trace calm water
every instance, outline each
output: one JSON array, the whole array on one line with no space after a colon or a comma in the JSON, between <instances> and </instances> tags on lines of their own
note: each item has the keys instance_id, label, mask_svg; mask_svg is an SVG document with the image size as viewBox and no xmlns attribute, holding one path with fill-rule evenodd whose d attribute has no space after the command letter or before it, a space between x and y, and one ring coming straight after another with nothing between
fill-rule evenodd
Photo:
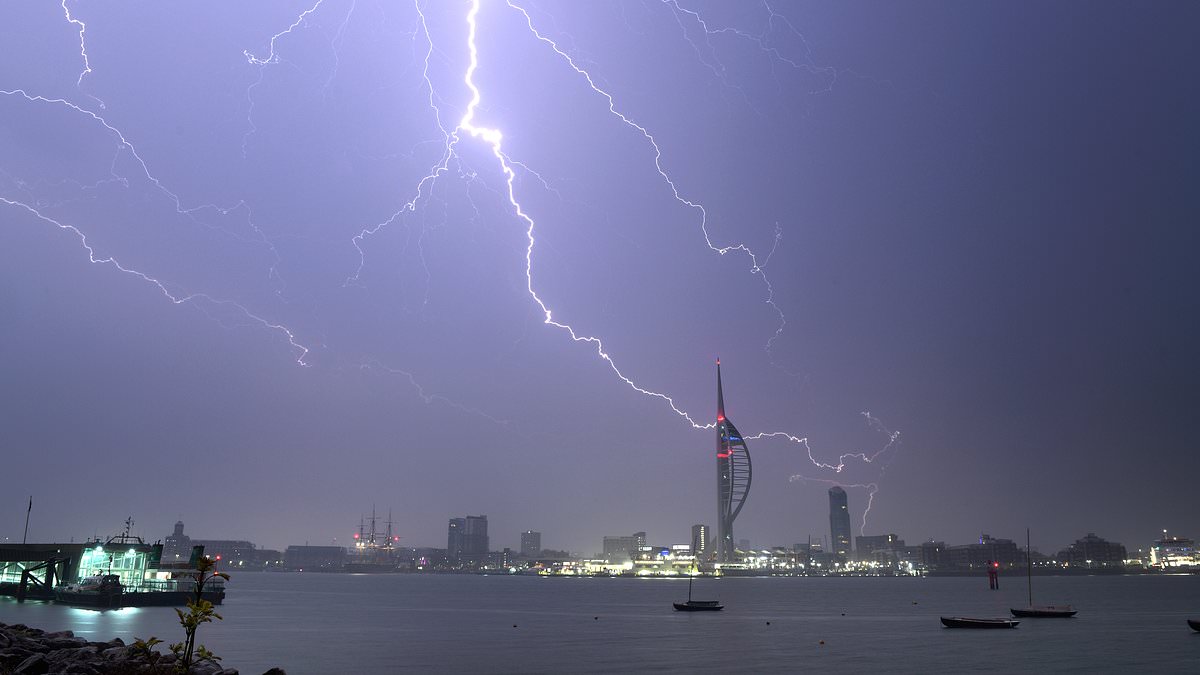
<instances>
[{"instance_id":1,"label":"calm water","mask_svg":"<svg viewBox=\"0 0 1200 675\"><path fill-rule=\"evenodd\" d=\"M1026 620L1014 631L943 630L938 615L1006 616L1008 608L1025 604L1024 578L1006 577L1002 591L988 591L985 578L747 578L697 581L696 598L721 598L727 609L713 614L674 613L669 603L686 598L687 581L668 579L563 579L526 577L415 575L356 575L237 573L230 585L222 622L202 628L201 641L246 675L280 665L291 675L342 673L438 672L539 673L686 671L719 672L813 671L820 672L1123 672L1200 673L1200 635L1187 628L1185 617L1200 617L1200 576L1035 578L1036 601L1077 605L1081 616L1068 620ZM94 639L156 635L174 641L180 631L171 608L129 609L101 612L0 598L0 621L73 632Z\"/></svg>"}]
</instances>

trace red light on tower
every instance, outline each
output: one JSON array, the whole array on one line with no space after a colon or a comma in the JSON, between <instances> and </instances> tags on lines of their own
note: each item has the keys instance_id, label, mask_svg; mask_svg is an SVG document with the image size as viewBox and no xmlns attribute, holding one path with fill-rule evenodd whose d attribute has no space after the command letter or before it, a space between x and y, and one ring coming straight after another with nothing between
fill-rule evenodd
<instances>
[{"instance_id":1,"label":"red light on tower","mask_svg":"<svg viewBox=\"0 0 1200 675\"><path fill-rule=\"evenodd\" d=\"M219 562L222 558L222 556L218 554L218 555L215 556L215 560Z\"/></svg>"},{"instance_id":2,"label":"red light on tower","mask_svg":"<svg viewBox=\"0 0 1200 675\"><path fill-rule=\"evenodd\" d=\"M354 538L357 539L359 538L359 534L355 533L357 534L354 534Z\"/></svg>"}]
</instances>

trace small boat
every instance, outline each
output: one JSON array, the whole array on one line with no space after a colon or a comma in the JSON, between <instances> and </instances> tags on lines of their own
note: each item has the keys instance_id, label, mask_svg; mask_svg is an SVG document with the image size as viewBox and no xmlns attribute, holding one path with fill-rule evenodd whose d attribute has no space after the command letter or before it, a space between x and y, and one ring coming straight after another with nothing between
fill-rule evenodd
<instances>
[{"instance_id":1,"label":"small boat","mask_svg":"<svg viewBox=\"0 0 1200 675\"><path fill-rule=\"evenodd\" d=\"M1200 632L1200 619L1188 619L1187 622L1190 627L1194 630Z\"/></svg>"},{"instance_id":2,"label":"small boat","mask_svg":"<svg viewBox=\"0 0 1200 675\"><path fill-rule=\"evenodd\" d=\"M1074 616L1078 611L1069 606L1060 606L1049 605L1045 606L1032 606L1025 608L1013 608L1010 610L1014 617L1033 618L1068 618Z\"/></svg>"},{"instance_id":3,"label":"small boat","mask_svg":"<svg viewBox=\"0 0 1200 675\"><path fill-rule=\"evenodd\" d=\"M718 611L726 607L719 601L690 601L683 603L670 603L679 611Z\"/></svg>"},{"instance_id":4,"label":"small boat","mask_svg":"<svg viewBox=\"0 0 1200 675\"><path fill-rule=\"evenodd\" d=\"M692 600L692 591L694 579L694 575L689 575L689 590L687 602L681 603L675 602L673 604L675 611L685 611L689 612L702 611L718 611L723 609L723 605L717 600Z\"/></svg>"},{"instance_id":5,"label":"small boat","mask_svg":"<svg viewBox=\"0 0 1200 675\"><path fill-rule=\"evenodd\" d=\"M87 577L74 584L63 584L54 589L55 600L62 603L103 608L121 607L122 603L124 588L120 581L120 576L113 574L100 574Z\"/></svg>"},{"instance_id":6,"label":"small boat","mask_svg":"<svg viewBox=\"0 0 1200 675\"><path fill-rule=\"evenodd\" d=\"M1005 618L981 618L959 617L939 617L944 626L948 628L974 628L981 629L990 628L994 629L1009 628L1014 628L1021 622L1017 620Z\"/></svg>"},{"instance_id":7,"label":"small boat","mask_svg":"<svg viewBox=\"0 0 1200 675\"><path fill-rule=\"evenodd\" d=\"M1010 611L1014 617L1027 618L1071 618L1079 611L1068 605L1052 605L1034 606L1032 599L1032 577L1031 572L1032 564L1029 529L1027 527L1027 580L1029 605L1024 608L1011 608Z\"/></svg>"}]
</instances>

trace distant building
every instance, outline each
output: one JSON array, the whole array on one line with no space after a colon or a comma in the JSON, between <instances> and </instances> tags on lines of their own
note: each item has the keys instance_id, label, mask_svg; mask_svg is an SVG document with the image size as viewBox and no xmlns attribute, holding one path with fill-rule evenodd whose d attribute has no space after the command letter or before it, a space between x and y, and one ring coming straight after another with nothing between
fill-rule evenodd
<instances>
[{"instance_id":1,"label":"distant building","mask_svg":"<svg viewBox=\"0 0 1200 675\"><path fill-rule=\"evenodd\" d=\"M302 570L315 571L341 571L346 559L346 549L339 546L298 546L294 545L287 548L283 555L284 567L289 570L298 571Z\"/></svg>"},{"instance_id":2,"label":"distant building","mask_svg":"<svg viewBox=\"0 0 1200 675\"><path fill-rule=\"evenodd\" d=\"M918 563L929 569L936 569L943 565L943 556L946 549L945 542L930 540L919 545Z\"/></svg>"},{"instance_id":3,"label":"distant building","mask_svg":"<svg viewBox=\"0 0 1200 675\"><path fill-rule=\"evenodd\" d=\"M204 555L218 562L218 568L225 569L235 567L258 566L259 559L255 545L251 542L242 540L213 540L191 539L192 546L204 546Z\"/></svg>"},{"instance_id":4,"label":"distant building","mask_svg":"<svg viewBox=\"0 0 1200 675\"><path fill-rule=\"evenodd\" d=\"M710 550L710 544L709 529L707 525L701 524L692 525L691 532L691 554L698 557L706 557L706 553Z\"/></svg>"},{"instance_id":5,"label":"distant building","mask_svg":"<svg viewBox=\"0 0 1200 675\"><path fill-rule=\"evenodd\" d=\"M174 526L173 533L164 538L164 543L163 560L167 562L184 561L188 559L192 546L190 538L184 534L184 523L181 521L177 521Z\"/></svg>"},{"instance_id":6,"label":"distant building","mask_svg":"<svg viewBox=\"0 0 1200 675\"><path fill-rule=\"evenodd\" d=\"M1127 555L1126 548L1122 544L1111 542L1099 537L1093 533L1089 533L1058 553L1057 557L1060 562L1066 562L1072 567L1082 567L1086 568L1116 566L1123 565Z\"/></svg>"},{"instance_id":7,"label":"distant building","mask_svg":"<svg viewBox=\"0 0 1200 675\"><path fill-rule=\"evenodd\" d=\"M638 532L628 536L604 536L603 541L603 557L610 560L619 559L633 559L638 557L641 551L646 545L646 532Z\"/></svg>"},{"instance_id":8,"label":"distant building","mask_svg":"<svg viewBox=\"0 0 1200 675\"><path fill-rule=\"evenodd\" d=\"M535 557L539 555L542 549L541 540L541 533L530 530L521 533L521 538L520 553L522 557Z\"/></svg>"},{"instance_id":9,"label":"distant building","mask_svg":"<svg viewBox=\"0 0 1200 675\"><path fill-rule=\"evenodd\" d=\"M448 527L447 558L451 565L468 564L478 565L486 556L489 550L489 541L487 529L487 515L480 516L468 516L461 518L450 518Z\"/></svg>"},{"instance_id":10,"label":"distant building","mask_svg":"<svg viewBox=\"0 0 1200 675\"><path fill-rule=\"evenodd\" d=\"M242 567L260 568L279 561L282 557L278 551L260 552L252 542L241 540L222 540L192 539L184 533L184 522L176 521L172 534L164 538L162 561L166 563L181 563L189 560L193 547L204 546L204 555L218 561L221 568Z\"/></svg>"},{"instance_id":11,"label":"distant building","mask_svg":"<svg viewBox=\"0 0 1200 675\"><path fill-rule=\"evenodd\" d=\"M828 490L830 510L831 541L830 552L845 562L851 552L851 529L847 493L839 486L834 486Z\"/></svg>"},{"instance_id":12,"label":"distant building","mask_svg":"<svg viewBox=\"0 0 1200 675\"><path fill-rule=\"evenodd\" d=\"M982 534L978 543L947 547L942 554L942 567L965 569L982 568L994 562L1000 563L1001 567L1013 567L1025 564L1024 552L1018 548L1013 540L994 538L987 534Z\"/></svg>"},{"instance_id":13,"label":"distant building","mask_svg":"<svg viewBox=\"0 0 1200 675\"><path fill-rule=\"evenodd\" d=\"M856 537L855 544L858 559L865 562L873 561L882 563L895 562L905 547L905 542L894 534L862 536Z\"/></svg>"}]
</instances>

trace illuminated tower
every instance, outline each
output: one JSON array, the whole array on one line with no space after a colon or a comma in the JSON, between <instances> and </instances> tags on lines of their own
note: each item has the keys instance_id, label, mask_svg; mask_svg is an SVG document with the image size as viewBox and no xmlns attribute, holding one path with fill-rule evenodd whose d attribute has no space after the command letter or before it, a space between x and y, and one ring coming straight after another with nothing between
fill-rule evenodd
<instances>
[{"instance_id":1,"label":"illuminated tower","mask_svg":"<svg viewBox=\"0 0 1200 675\"><path fill-rule=\"evenodd\" d=\"M751 462L747 446L741 435L725 415L719 358L717 364L717 409L716 438L718 493L718 536L716 544L718 562L734 562L733 523L745 503L751 481Z\"/></svg>"},{"instance_id":2,"label":"illuminated tower","mask_svg":"<svg viewBox=\"0 0 1200 675\"><path fill-rule=\"evenodd\" d=\"M843 488L835 486L828 490L830 509L831 542L830 550L843 562L847 560L851 551L851 529L847 495Z\"/></svg>"}]
</instances>

